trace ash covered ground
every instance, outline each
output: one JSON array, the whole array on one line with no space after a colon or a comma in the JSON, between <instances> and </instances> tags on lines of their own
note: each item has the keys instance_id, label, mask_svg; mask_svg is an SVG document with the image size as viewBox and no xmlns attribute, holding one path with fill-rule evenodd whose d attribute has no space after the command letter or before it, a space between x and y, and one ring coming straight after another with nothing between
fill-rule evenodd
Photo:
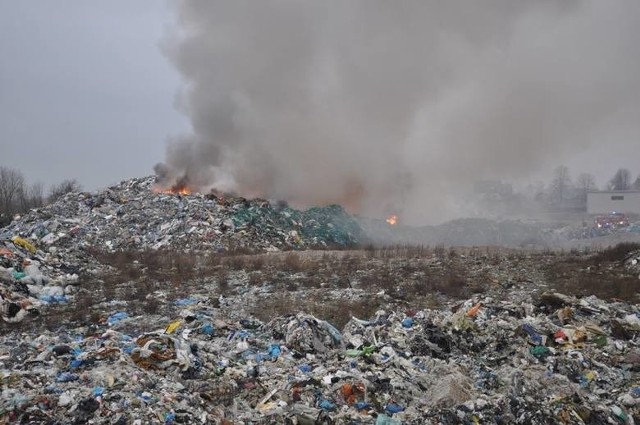
<instances>
[{"instance_id":1,"label":"ash covered ground","mask_svg":"<svg viewBox=\"0 0 640 425\"><path fill-rule=\"evenodd\" d=\"M463 219L437 226L413 228L355 217L336 206L299 211L280 203L219 194L182 196L152 192L153 178L131 179L99 193L73 193L49 206L28 213L0 231L0 285L3 317L0 350L2 386L0 416L5 423L171 424L176 423L273 424L567 423L586 424L634 423L640 419L640 311L638 301L640 246L629 228L601 235L588 232L583 220L559 224L512 220Z\"/></svg>"}]
</instances>

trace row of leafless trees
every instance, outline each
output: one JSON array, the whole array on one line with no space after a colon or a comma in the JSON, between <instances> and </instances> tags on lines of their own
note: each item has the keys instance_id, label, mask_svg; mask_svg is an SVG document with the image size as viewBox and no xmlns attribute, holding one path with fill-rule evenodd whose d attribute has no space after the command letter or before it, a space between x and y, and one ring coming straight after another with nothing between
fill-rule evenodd
<instances>
[{"instance_id":1,"label":"row of leafless trees","mask_svg":"<svg viewBox=\"0 0 640 425\"><path fill-rule=\"evenodd\" d=\"M598 190L593 174L587 173L583 173L578 176L574 183L567 166L561 165L554 170L553 178L549 187L549 194L553 201L560 202L573 198L578 197L586 200L587 192ZM633 182L631 171L625 168L620 168L609 181L604 189L607 190L640 190L640 174Z\"/></svg>"},{"instance_id":2,"label":"row of leafless trees","mask_svg":"<svg viewBox=\"0 0 640 425\"><path fill-rule=\"evenodd\" d=\"M67 193L81 190L81 187L75 179L67 180L51 187L46 197L44 194L44 187L42 183L37 182L30 185L27 184L23 174L18 170L3 166L0 166L0 227L9 223L14 214L27 211L32 208L42 207L45 203L52 202Z\"/></svg>"},{"instance_id":3,"label":"row of leafless trees","mask_svg":"<svg viewBox=\"0 0 640 425\"><path fill-rule=\"evenodd\" d=\"M618 170L610 181L608 187L609 190L640 190L640 174L632 184L632 178L630 170L624 168L618 169Z\"/></svg>"}]
</instances>

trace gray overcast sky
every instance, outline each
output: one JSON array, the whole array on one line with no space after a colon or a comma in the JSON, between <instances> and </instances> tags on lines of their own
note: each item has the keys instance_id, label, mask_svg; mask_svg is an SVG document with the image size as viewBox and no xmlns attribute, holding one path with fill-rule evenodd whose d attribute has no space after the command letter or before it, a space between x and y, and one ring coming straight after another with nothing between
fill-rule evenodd
<instances>
[{"instance_id":1,"label":"gray overcast sky","mask_svg":"<svg viewBox=\"0 0 640 425\"><path fill-rule=\"evenodd\" d=\"M74 0L39 1L0 0L0 164L22 170L29 182L40 181L47 185L69 178L76 178L88 189L103 187L126 178L152 174L152 166L163 157L167 138L186 129L186 119L173 108L175 94L180 86L180 77L163 55L158 46L167 25L173 21L172 13L166 2L155 0L104 0L96 1Z\"/></svg>"},{"instance_id":2,"label":"gray overcast sky","mask_svg":"<svg viewBox=\"0 0 640 425\"><path fill-rule=\"evenodd\" d=\"M158 47L168 27L175 21L176 13L167 2L159 0L67 0L45 1L0 0L0 164L22 169L29 182L41 181L47 185L75 177L88 189L100 188L127 178L152 174L153 165L164 158L168 138L189 131L188 120L174 108L176 93L185 87L180 75ZM611 3L620 7L607 14L608 4L595 1L573 2L574 10L549 12L540 22L553 22L538 27L555 30L559 38L566 27L568 34L558 49L558 56L574 51L590 53L602 37L612 37L585 62L591 79L597 81L598 63L603 70L633 70L637 62L621 48L619 55L607 55L613 45L621 41L637 42L629 34L635 25L623 6L633 6L634 0ZM237 13L231 10L235 1L214 3L194 2L192 15L185 13L186 22L198 21L199 7L204 7L205 23L220 16L219 31L228 31L229 45L234 54L225 57L231 65L248 68L245 63L272 64L270 52L287 47L293 31L302 32L304 27L288 26L292 21L278 9L258 1ZM574 150L570 156L553 156L538 166L529 181L549 181L553 168L561 164L568 165L574 177L585 170L596 174L598 184L602 186L618 167L629 167L635 179L639 171L640 143L637 139L638 127L632 117L618 116L607 125L600 125L598 134L590 133L590 137L602 141ZM328 41L313 34L297 43L311 52L339 53L345 44L359 46L357 37L350 33L367 2L352 2L353 19L343 13L332 14L325 24ZM529 68L535 78L547 81L534 72L537 63L517 46L544 46L546 31L529 31L526 26L538 17L534 9L531 20L519 19L523 24L504 48L514 64L524 75ZM192 46L194 64L219 65L218 56L226 51L207 51L213 44ZM487 13L479 17L467 13L481 28L492 28L502 20L496 10L471 2ZM257 26L258 54L236 49L256 26L253 18L271 25ZM267 88L278 82L290 81L286 64L268 79L260 72L257 79ZM373 7L368 16L380 25L397 26L383 8ZM453 58L463 64L457 71L465 71L467 53L455 51L455 42L451 51L445 50L445 59ZM235 93L237 87L253 86L254 81L234 81L236 73L230 73L231 82L221 94ZM491 77L492 55L500 50L485 49L489 81L499 83L504 77ZM330 38L343 23L347 30L348 43ZM280 28L285 38L263 36L258 30L265 29L271 34ZM180 62L184 73L189 75L188 50ZM316 3L309 2L303 11L314 18ZM355 145L354 156L359 157L364 150ZM368 73L382 68L374 61ZM425 26L420 17L417 21L421 34ZM467 62L484 64L472 55ZM218 27L204 26L216 36ZM629 63L619 65L619 59L627 57ZM636 115L636 103L627 114ZM599 35L592 28L607 28ZM380 167L365 167L378 174ZM204 101L212 97L203 89ZM274 110L271 103L266 101L267 111ZM203 115L207 120L211 117L205 107ZM312 134L302 125L302 135ZM273 148L272 157L283 157ZM278 2L279 7L288 7L286 2ZM629 77L636 87L638 78ZM371 28L375 36L379 25ZM352 54L361 59L354 47ZM407 58L395 57L400 63ZM182 47L191 47L188 40ZM464 149L455 149L456 156ZM404 43L400 33L397 38Z\"/></svg>"}]
</instances>

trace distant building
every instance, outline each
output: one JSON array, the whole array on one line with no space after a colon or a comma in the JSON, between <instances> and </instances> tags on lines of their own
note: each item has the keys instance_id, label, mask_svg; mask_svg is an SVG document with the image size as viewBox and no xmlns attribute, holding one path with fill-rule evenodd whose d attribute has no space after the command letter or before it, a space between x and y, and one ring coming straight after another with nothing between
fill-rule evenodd
<instances>
[{"instance_id":1,"label":"distant building","mask_svg":"<svg viewBox=\"0 0 640 425\"><path fill-rule=\"evenodd\" d=\"M596 192L587 192L587 214L607 214L613 212L629 213L640 214L640 191L600 191Z\"/></svg>"}]
</instances>

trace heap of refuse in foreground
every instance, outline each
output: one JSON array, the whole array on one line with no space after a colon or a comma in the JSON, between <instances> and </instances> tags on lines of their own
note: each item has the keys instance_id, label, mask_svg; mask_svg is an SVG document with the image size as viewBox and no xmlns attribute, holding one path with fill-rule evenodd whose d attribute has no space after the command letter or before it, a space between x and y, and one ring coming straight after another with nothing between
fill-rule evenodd
<instances>
[{"instance_id":1,"label":"heap of refuse in foreground","mask_svg":"<svg viewBox=\"0 0 640 425\"><path fill-rule=\"evenodd\" d=\"M329 323L304 313L279 317L265 324L253 318L226 320L206 297L194 296L175 301L182 312L157 329L143 317L129 317L125 311L114 311L98 325L24 337L19 343L7 336L0 343L3 390L0 409L4 421L15 422L143 424L148 423L288 424L338 423L413 424L500 423L632 424L640 418L640 312L636 304L608 303L594 297L578 299L556 293L546 293L533 303L525 300L495 301L489 296L474 297L450 310L429 310L401 312L378 311L372 318L352 318L341 332ZM149 328L133 335L127 330Z\"/></svg>"}]
</instances>

